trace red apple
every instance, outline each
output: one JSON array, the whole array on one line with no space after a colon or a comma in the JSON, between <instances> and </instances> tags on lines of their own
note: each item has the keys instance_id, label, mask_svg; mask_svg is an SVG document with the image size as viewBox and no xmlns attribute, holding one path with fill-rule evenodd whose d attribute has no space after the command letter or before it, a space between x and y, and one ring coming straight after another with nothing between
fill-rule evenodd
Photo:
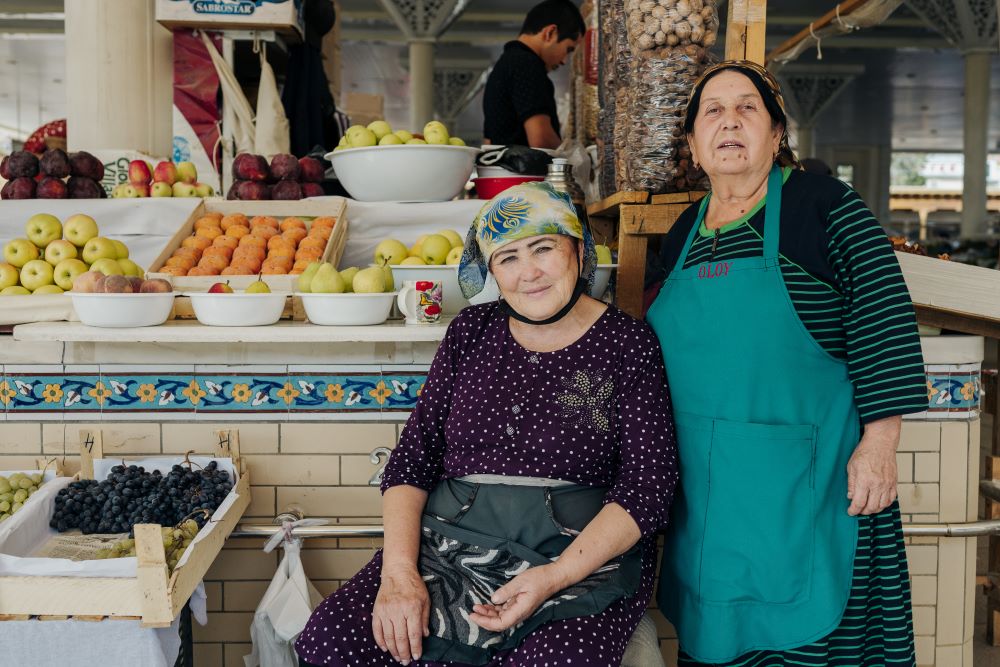
<instances>
[{"instance_id":1,"label":"red apple","mask_svg":"<svg viewBox=\"0 0 1000 667\"><path fill-rule=\"evenodd\" d=\"M229 282L227 281L223 283L218 282L212 285L208 290L209 293L233 293L233 289L229 286Z\"/></svg>"},{"instance_id":2,"label":"red apple","mask_svg":"<svg viewBox=\"0 0 1000 667\"><path fill-rule=\"evenodd\" d=\"M148 185L152 177L151 169L149 163L144 160L132 160L129 165L129 181L134 185Z\"/></svg>"},{"instance_id":3,"label":"red apple","mask_svg":"<svg viewBox=\"0 0 1000 667\"><path fill-rule=\"evenodd\" d=\"M153 181L162 182L172 186L178 179L178 170L172 161L161 161L156 166L153 173Z\"/></svg>"}]
</instances>

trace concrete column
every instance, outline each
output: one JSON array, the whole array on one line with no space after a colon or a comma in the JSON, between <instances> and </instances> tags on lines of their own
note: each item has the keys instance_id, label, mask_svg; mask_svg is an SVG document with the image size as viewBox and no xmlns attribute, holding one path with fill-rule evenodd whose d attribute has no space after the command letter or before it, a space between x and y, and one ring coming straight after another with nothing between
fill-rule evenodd
<instances>
[{"instance_id":1,"label":"concrete column","mask_svg":"<svg viewBox=\"0 0 1000 667\"><path fill-rule=\"evenodd\" d=\"M811 124L807 124L799 125L797 133L797 156L799 159L815 157L815 125Z\"/></svg>"},{"instance_id":2,"label":"concrete column","mask_svg":"<svg viewBox=\"0 0 1000 667\"><path fill-rule=\"evenodd\" d=\"M989 112L990 62L991 54L987 52L969 52L964 55L965 64L963 138L964 165L961 237L982 236L986 231L986 171Z\"/></svg>"},{"instance_id":3,"label":"concrete column","mask_svg":"<svg viewBox=\"0 0 1000 667\"><path fill-rule=\"evenodd\" d=\"M412 132L421 132L424 125L434 117L434 40L414 40L409 42L410 88L410 124Z\"/></svg>"},{"instance_id":4,"label":"concrete column","mask_svg":"<svg viewBox=\"0 0 1000 667\"><path fill-rule=\"evenodd\" d=\"M66 90L68 144L71 150L130 149L141 151L157 157L170 157L172 148L173 59L171 32L154 22L154 0L74 0L65 4Z\"/></svg>"}]
</instances>

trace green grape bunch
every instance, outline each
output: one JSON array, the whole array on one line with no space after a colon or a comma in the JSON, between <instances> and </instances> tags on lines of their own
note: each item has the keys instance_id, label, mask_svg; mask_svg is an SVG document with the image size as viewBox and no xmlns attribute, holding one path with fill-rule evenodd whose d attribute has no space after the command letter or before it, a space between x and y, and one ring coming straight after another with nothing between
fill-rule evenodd
<instances>
[{"instance_id":1,"label":"green grape bunch","mask_svg":"<svg viewBox=\"0 0 1000 667\"><path fill-rule=\"evenodd\" d=\"M168 569L172 572L181 558L196 536L199 530L198 522L191 518L186 518L174 526L161 526L161 537L163 542ZM136 548L135 539L131 537L117 541L108 548L100 550L96 553L95 558L104 559L132 557L136 556Z\"/></svg>"},{"instance_id":2,"label":"green grape bunch","mask_svg":"<svg viewBox=\"0 0 1000 667\"><path fill-rule=\"evenodd\" d=\"M5 477L0 474L0 522L4 521L20 510L24 504L39 488L43 483L43 473L26 474L18 472Z\"/></svg>"}]
</instances>

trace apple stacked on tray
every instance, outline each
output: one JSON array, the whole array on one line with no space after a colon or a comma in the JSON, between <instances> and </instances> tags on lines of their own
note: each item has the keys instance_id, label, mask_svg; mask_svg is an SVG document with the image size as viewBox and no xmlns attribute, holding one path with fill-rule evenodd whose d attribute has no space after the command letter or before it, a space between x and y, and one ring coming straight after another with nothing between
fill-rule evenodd
<instances>
[{"instance_id":1,"label":"apple stacked on tray","mask_svg":"<svg viewBox=\"0 0 1000 667\"><path fill-rule=\"evenodd\" d=\"M104 175L104 164L92 154L82 151L69 154L59 148L47 149L40 159L34 154L26 150L16 151L0 160L0 177L7 181L0 191L0 199L82 199L103 198L107 195L100 183Z\"/></svg>"},{"instance_id":2,"label":"apple stacked on tray","mask_svg":"<svg viewBox=\"0 0 1000 667\"><path fill-rule=\"evenodd\" d=\"M392 270L386 262L362 268L352 266L339 271L329 262L317 262L310 265L298 278L296 286L308 319L313 324L341 326L381 324L387 319L395 299L395 281Z\"/></svg>"},{"instance_id":3,"label":"apple stacked on tray","mask_svg":"<svg viewBox=\"0 0 1000 667\"><path fill-rule=\"evenodd\" d=\"M154 167L146 160L131 160L128 173L129 182L117 185L112 191L111 198L174 197L211 197L214 193L213 187L199 182L196 166L190 162L173 163L172 161L161 161Z\"/></svg>"},{"instance_id":4,"label":"apple stacked on tray","mask_svg":"<svg viewBox=\"0 0 1000 667\"><path fill-rule=\"evenodd\" d=\"M25 229L26 237L11 240L3 248L4 263L0 263L0 295L58 294L73 288L75 279L89 270L107 276L113 275L142 278L144 270L128 258L130 250L120 241L99 236L98 226L94 219L84 214L75 214L62 222L53 215L39 213L28 219Z\"/></svg>"},{"instance_id":5,"label":"apple stacked on tray","mask_svg":"<svg viewBox=\"0 0 1000 667\"><path fill-rule=\"evenodd\" d=\"M351 126L342 137L335 151L353 148L361 148L374 146L403 145L424 145L428 144L441 145L466 146L465 142L461 138L450 136L446 126L439 121L431 121L424 125L423 133L413 134L406 130L393 130L389 123L383 120L376 120L366 126L358 125Z\"/></svg>"},{"instance_id":6,"label":"apple stacked on tray","mask_svg":"<svg viewBox=\"0 0 1000 667\"><path fill-rule=\"evenodd\" d=\"M310 197L322 196L324 192L320 184L325 176L325 169L320 161L312 157L297 158L290 154L277 154L272 157L270 166L264 156L248 153L241 153L235 157L233 164L233 173L236 179L227 193L227 200L297 200Z\"/></svg>"},{"instance_id":7,"label":"apple stacked on tray","mask_svg":"<svg viewBox=\"0 0 1000 667\"><path fill-rule=\"evenodd\" d=\"M225 215L216 212L206 214L195 221L193 231L156 272L179 276L250 275L278 275L303 273L310 263L317 261L322 257L336 221L335 217L316 217L309 227L299 218L291 217L281 220L268 216L257 216L250 218L241 213Z\"/></svg>"},{"instance_id":8,"label":"apple stacked on tray","mask_svg":"<svg viewBox=\"0 0 1000 667\"><path fill-rule=\"evenodd\" d=\"M409 249L402 241L394 239L385 239L376 246L374 259L376 264L383 264L404 266L417 265L458 265L461 259L464 242L462 236L454 230L442 230L434 234L426 234L419 237Z\"/></svg>"}]
</instances>

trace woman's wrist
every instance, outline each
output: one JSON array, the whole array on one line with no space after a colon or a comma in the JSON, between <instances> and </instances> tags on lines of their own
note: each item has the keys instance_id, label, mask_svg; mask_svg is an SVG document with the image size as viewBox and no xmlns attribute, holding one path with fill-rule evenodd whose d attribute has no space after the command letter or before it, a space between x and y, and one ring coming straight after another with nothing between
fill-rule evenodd
<instances>
[{"instance_id":1,"label":"woman's wrist","mask_svg":"<svg viewBox=\"0 0 1000 667\"><path fill-rule=\"evenodd\" d=\"M384 560L381 572L381 578L384 579L388 577L400 575L411 575L418 572L416 560L412 560L401 558L400 559Z\"/></svg>"}]
</instances>

